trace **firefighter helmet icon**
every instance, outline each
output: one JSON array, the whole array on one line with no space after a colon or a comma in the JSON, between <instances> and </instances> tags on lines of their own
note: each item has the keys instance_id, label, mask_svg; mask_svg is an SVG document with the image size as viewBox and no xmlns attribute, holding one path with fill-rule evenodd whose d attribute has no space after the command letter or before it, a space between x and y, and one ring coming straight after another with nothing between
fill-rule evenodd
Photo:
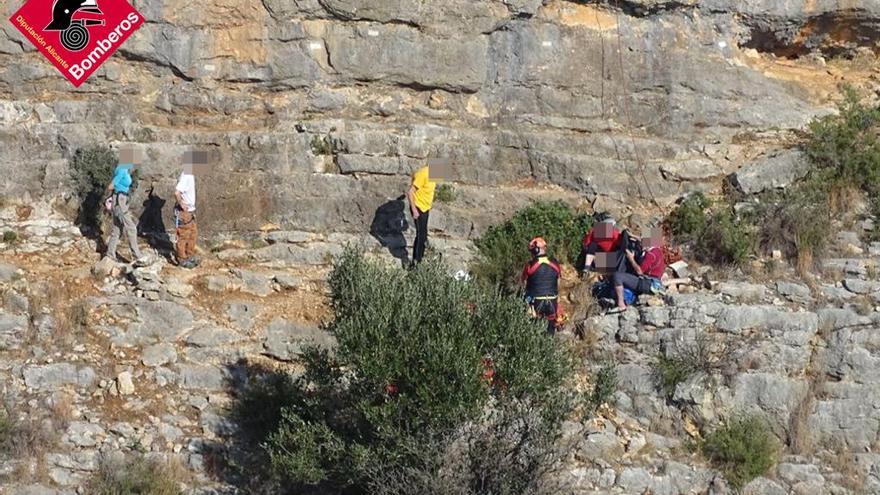
<instances>
[{"instance_id":1,"label":"firefighter helmet icon","mask_svg":"<svg viewBox=\"0 0 880 495\"><path fill-rule=\"evenodd\" d=\"M67 49L74 52L79 51L86 47L89 41L88 26L104 25L103 13L98 7L96 0L55 0L52 12L52 22L46 27L44 31L60 31L61 44Z\"/></svg>"}]
</instances>

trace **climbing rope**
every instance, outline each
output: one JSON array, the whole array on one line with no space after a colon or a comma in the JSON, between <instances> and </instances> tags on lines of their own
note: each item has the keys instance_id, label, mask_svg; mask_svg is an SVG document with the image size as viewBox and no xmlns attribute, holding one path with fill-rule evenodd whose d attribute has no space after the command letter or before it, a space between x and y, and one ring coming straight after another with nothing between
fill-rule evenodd
<instances>
[{"instance_id":1,"label":"climbing rope","mask_svg":"<svg viewBox=\"0 0 880 495\"><path fill-rule=\"evenodd\" d=\"M622 10L620 6L620 0L615 0L616 6L616 29L618 49L618 60L620 69L623 97L623 103L627 126L627 133L631 141L637 166L650 196L652 203L655 207L660 207L658 203L645 173L646 166L640 155L635 138L632 133L632 121L629 106L629 92L627 84L627 78L623 63L622 48L622 38L620 16Z\"/></svg>"}]
</instances>

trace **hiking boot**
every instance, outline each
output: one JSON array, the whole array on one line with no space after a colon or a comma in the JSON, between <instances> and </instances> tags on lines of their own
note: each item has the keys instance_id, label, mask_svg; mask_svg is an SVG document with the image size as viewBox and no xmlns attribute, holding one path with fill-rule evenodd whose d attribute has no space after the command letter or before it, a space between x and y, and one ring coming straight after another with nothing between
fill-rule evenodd
<instances>
[{"instance_id":1,"label":"hiking boot","mask_svg":"<svg viewBox=\"0 0 880 495\"><path fill-rule=\"evenodd\" d=\"M178 262L178 267L189 269L195 268L195 263L194 263L192 258Z\"/></svg>"},{"instance_id":2,"label":"hiking boot","mask_svg":"<svg viewBox=\"0 0 880 495\"><path fill-rule=\"evenodd\" d=\"M143 267L147 266L152 263L152 260L149 255L143 255L138 258L132 263L134 267Z\"/></svg>"}]
</instances>

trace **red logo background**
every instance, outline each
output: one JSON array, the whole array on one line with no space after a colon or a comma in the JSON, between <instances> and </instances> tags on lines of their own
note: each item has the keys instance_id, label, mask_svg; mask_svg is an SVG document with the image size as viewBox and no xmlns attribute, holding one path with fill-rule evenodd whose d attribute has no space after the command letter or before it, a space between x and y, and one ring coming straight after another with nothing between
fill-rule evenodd
<instances>
[{"instance_id":1,"label":"red logo background","mask_svg":"<svg viewBox=\"0 0 880 495\"><path fill-rule=\"evenodd\" d=\"M143 24L144 18L125 0L47 0L28 0L9 20L74 86L78 87L124 43L126 39ZM66 25L66 29L57 30Z\"/></svg>"}]
</instances>

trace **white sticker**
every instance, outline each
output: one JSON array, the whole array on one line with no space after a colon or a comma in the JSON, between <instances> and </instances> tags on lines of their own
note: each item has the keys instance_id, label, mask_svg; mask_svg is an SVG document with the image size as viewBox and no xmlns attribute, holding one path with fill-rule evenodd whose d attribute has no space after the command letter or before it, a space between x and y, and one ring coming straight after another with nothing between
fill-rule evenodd
<instances>
[{"instance_id":1,"label":"white sticker","mask_svg":"<svg viewBox=\"0 0 880 495\"><path fill-rule=\"evenodd\" d=\"M207 64L204 66L204 70L208 71L212 71L216 70L216 69L215 65L211 64Z\"/></svg>"},{"instance_id":2,"label":"white sticker","mask_svg":"<svg viewBox=\"0 0 880 495\"><path fill-rule=\"evenodd\" d=\"M542 44L543 47L552 47L553 45L551 41L543 41Z\"/></svg>"},{"instance_id":3,"label":"white sticker","mask_svg":"<svg viewBox=\"0 0 880 495\"><path fill-rule=\"evenodd\" d=\"M368 33L366 33L370 36L375 37L379 35L379 32L376 30L368 30Z\"/></svg>"},{"instance_id":4,"label":"white sticker","mask_svg":"<svg viewBox=\"0 0 880 495\"><path fill-rule=\"evenodd\" d=\"M321 50L323 47L324 46L320 43L316 42L312 42L310 43L309 44L309 48L312 50Z\"/></svg>"}]
</instances>

